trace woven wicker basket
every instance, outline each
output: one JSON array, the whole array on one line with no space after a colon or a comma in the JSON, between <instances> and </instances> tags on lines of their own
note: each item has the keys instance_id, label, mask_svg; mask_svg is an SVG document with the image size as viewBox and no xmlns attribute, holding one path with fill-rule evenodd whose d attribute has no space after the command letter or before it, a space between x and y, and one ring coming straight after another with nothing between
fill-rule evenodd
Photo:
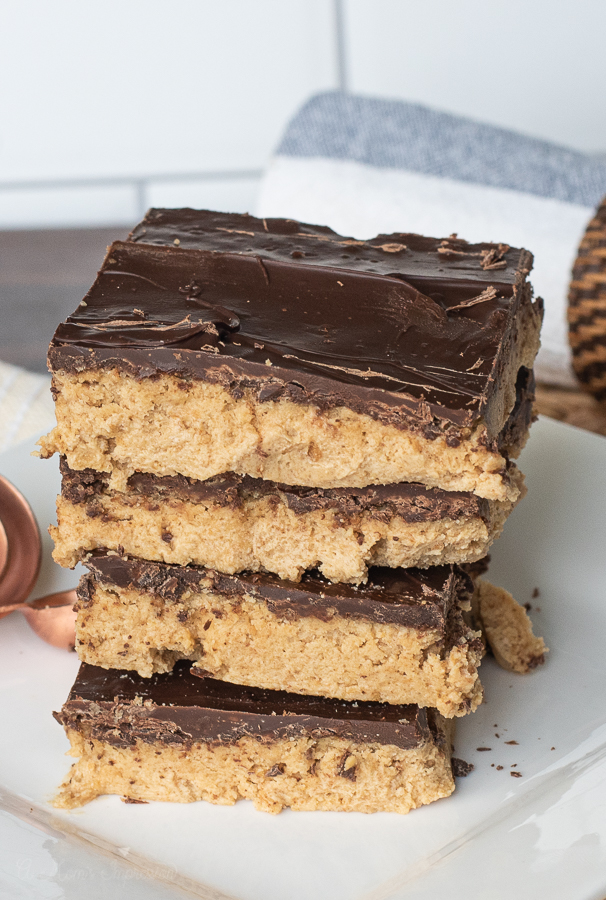
<instances>
[{"instance_id":1,"label":"woven wicker basket","mask_svg":"<svg viewBox=\"0 0 606 900\"><path fill-rule=\"evenodd\" d=\"M606 199L605 197L588 226L580 245L577 258L574 264L568 299L569 338L572 350L574 370L582 386L602 403L606 402Z\"/></svg>"}]
</instances>

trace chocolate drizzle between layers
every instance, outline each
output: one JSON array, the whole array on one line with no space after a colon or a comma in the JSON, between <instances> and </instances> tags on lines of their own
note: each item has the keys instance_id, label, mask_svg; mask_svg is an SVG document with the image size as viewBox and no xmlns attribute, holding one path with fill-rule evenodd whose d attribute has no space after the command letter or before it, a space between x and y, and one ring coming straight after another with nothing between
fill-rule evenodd
<instances>
[{"instance_id":1,"label":"chocolate drizzle between layers","mask_svg":"<svg viewBox=\"0 0 606 900\"><path fill-rule=\"evenodd\" d=\"M365 242L342 237L327 229L289 221L185 210L151 211L129 241L114 243L84 303L56 331L48 356L52 371L76 372L113 367L142 379L166 373L182 379L185 390L192 379L221 384L236 398L248 391L260 402L287 399L328 409L342 405L396 426L416 430L432 439L443 433L455 443L482 418L493 440L503 426L497 400L499 378L511 352L514 323L522 303L530 303L531 290L525 279L533 261L529 252L491 244L471 244L452 238L444 241L407 234L383 235Z\"/></svg>"},{"instance_id":2,"label":"chocolate drizzle between layers","mask_svg":"<svg viewBox=\"0 0 606 900\"><path fill-rule=\"evenodd\" d=\"M97 582L159 595L166 602L178 603L185 593L205 591L231 598L246 595L264 602L275 616L290 619L309 616L328 622L336 616L363 619L380 624L394 624L419 630L434 629L444 636L449 609L456 605L460 597L470 595L473 589L472 582L463 570L453 565L437 566L426 569L374 567L369 570L368 582L361 586L329 582L316 572L305 573L299 583L288 582L268 573L243 573L231 576L198 566L174 566L95 551L83 562ZM84 609L91 599L89 581L84 578L79 589L80 605Z\"/></svg>"},{"instance_id":3,"label":"chocolate drizzle between layers","mask_svg":"<svg viewBox=\"0 0 606 900\"><path fill-rule=\"evenodd\" d=\"M397 516L409 523L478 517L487 522L490 514L490 502L467 492L449 492L412 483L370 486L362 489L350 488L323 489L292 486L233 473L226 473L201 482L181 475L171 476L159 476L138 472L129 477L127 485L129 495L147 498L151 505L176 500L198 504L211 504L222 507L239 508L247 500L265 497L284 502L297 516L320 510L336 510L343 524L365 513L376 520L388 521ZM62 496L72 504L94 504L95 496L112 494L108 487L109 475L91 469L71 470L63 456L60 465L62 477Z\"/></svg>"},{"instance_id":4,"label":"chocolate drizzle between layers","mask_svg":"<svg viewBox=\"0 0 606 900\"><path fill-rule=\"evenodd\" d=\"M431 742L443 747L446 743L441 718L435 710L426 710L410 705L393 705L366 701L350 702L240 686L192 675L189 663L179 662L172 673L156 674L147 680L135 674L83 664L62 711L53 715L63 726L118 747L131 747L138 741L172 747L189 747L195 742L214 744L232 744L247 736L266 742L304 737L316 740L327 737L343 738L358 742L392 745L404 749L412 749Z\"/></svg>"}]
</instances>

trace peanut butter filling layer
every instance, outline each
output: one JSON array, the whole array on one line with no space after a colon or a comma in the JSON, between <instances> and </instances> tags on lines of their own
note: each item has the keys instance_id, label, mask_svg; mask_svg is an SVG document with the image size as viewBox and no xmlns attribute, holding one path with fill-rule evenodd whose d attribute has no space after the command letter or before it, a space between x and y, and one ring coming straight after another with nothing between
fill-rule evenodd
<instances>
[{"instance_id":1,"label":"peanut butter filling layer","mask_svg":"<svg viewBox=\"0 0 606 900\"><path fill-rule=\"evenodd\" d=\"M84 662L105 668L134 670L144 677L171 671L177 660L187 658L212 677L234 683L349 700L366 700L433 707L446 717L465 715L476 708L484 697L477 670L484 652L480 635L464 625L459 607L453 605L443 626L417 628L334 614L323 620L315 615L297 615L292 609L271 611L271 603L249 593L226 595L209 588L186 591L172 602L154 593L97 582L90 578L81 586L77 620L77 652Z\"/></svg>"},{"instance_id":2,"label":"peanut butter filling layer","mask_svg":"<svg viewBox=\"0 0 606 900\"><path fill-rule=\"evenodd\" d=\"M305 570L317 568L331 581L355 583L365 582L369 566L420 567L476 561L487 554L490 546L500 533L513 505L510 501L483 501L467 494L471 502L440 503L423 492L417 505L397 516L398 505L386 503L373 508L354 503L312 503L295 505L291 497L277 486L269 495L253 487L235 502L226 502L220 491L213 497L199 499L174 492L112 491L96 483L91 486L71 485L64 474L64 489L57 503L58 526L50 529L55 543L54 560L70 568L92 551L104 548L140 558L181 565L195 564L217 569L230 574L246 570L272 572L285 579L297 582ZM522 475L514 468L511 479L523 494Z\"/></svg>"},{"instance_id":3,"label":"peanut butter filling layer","mask_svg":"<svg viewBox=\"0 0 606 900\"><path fill-rule=\"evenodd\" d=\"M129 801L162 801L188 803L200 800L223 805L232 805L240 799L252 799L257 810L276 814L286 807L298 810L308 810L407 813L411 810L451 794L454 789L449 748L439 748L430 743L408 751L389 745L356 742L339 738L280 740L260 742L251 736L229 745L195 743L185 749L165 746L162 742L138 742L131 747L117 747L69 728L70 756L79 757L62 785L53 805L66 809L77 808L103 794L119 794Z\"/></svg>"},{"instance_id":4,"label":"peanut butter filling layer","mask_svg":"<svg viewBox=\"0 0 606 900\"><path fill-rule=\"evenodd\" d=\"M520 489L511 479L506 456L491 446L483 423L465 431L453 447L445 436L430 439L340 406L326 411L287 400L260 402L250 393L237 399L221 385L202 382L188 382L170 375L138 380L116 369L54 375L57 427L40 442L42 457L62 454L72 469L90 469L110 473L110 488L125 491L127 479L137 471L163 476L179 474L202 481L228 471L279 482L323 488L354 487L412 481L450 491L469 491L487 499L516 502ZM527 428L508 452L514 458L527 438Z\"/></svg>"}]
</instances>

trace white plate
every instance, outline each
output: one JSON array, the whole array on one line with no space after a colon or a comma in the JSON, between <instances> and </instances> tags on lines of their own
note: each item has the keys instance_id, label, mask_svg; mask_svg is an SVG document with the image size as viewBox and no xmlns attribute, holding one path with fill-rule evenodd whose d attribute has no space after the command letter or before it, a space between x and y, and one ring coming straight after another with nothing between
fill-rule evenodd
<instances>
[{"instance_id":1,"label":"white plate","mask_svg":"<svg viewBox=\"0 0 606 900\"><path fill-rule=\"evenodd\" d=\"M544 636L551 650L544 668L528 676L509 675L488 660L481 668L488 701L471 717L459 721L455 754L475 764L475 772L459 782L454 796L401 817L391 814L283 813L276 817L257 812L246 800L232 807L166 804L126 805L116 797L104 797L73 813L54 810L49 801L70 764L65 736L49 714L65 700L78 666L74 656L41 644L17 613L0 622L0 874L10 897L167 898L182 896L182 888L200 897L269 900L427 898L515 900L602 900L606 892L606 440L546 419L536 424L522 460L530 494L511 517L493 553L491 579L511 590L521 602L531 601L535 630ZM0 457L0 470L26 494L42 524L50 519L58 483L57 462L33 460L23 446ZM48 563L37 586L36 595L73 585L77 577Z\"/></svg>"}]
</instances>

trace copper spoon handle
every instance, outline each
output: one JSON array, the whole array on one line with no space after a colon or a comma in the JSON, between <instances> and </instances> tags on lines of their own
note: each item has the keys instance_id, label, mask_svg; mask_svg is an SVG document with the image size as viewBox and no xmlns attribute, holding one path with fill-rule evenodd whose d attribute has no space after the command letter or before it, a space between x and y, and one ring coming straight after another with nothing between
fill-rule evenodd
<instances>
[{"instance_id":1,"label":"copper spoon handle","mask_svg":"<svg viewBox=\"0 0 606 900\"><path fill-rule=\"evenodd\" d=\"M74 650L75 642L75 626L76 614L73 609L76 598L76 589L58 592L38 599L29 604L24 603L2 608L2 616L15 611L19 611L23 613L32 629L37 635L48 643L61 649Z\"/></svg>"},{"instance_id":2,"label":"copper spoon handle","mask_svg":"<svg viewBox=\"0 0 606 900\"><path fill-rule=\"evenodd\" d=\"M75 646L75 628L76 614L73 609L76 598L76 589L60 592L40 598L30 604L24 604L20 610L24 615L33 631L42 639L53 646L64 649L73 651Z\"/></svg>"}]
</instances>

